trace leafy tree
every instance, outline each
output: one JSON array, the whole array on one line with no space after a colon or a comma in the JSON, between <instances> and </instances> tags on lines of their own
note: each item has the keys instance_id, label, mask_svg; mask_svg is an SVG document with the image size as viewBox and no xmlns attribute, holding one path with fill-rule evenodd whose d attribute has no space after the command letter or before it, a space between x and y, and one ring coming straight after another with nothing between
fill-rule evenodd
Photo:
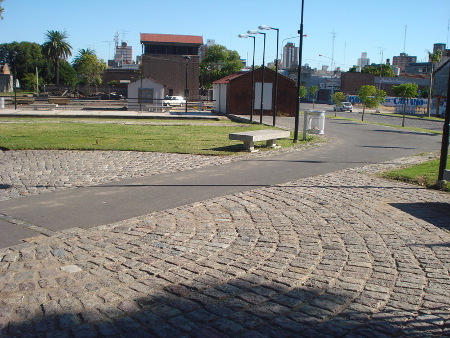
<instances>
[{"instance_id":1,"label":"leafy tree","mask_svg":"<svg viewBox=\"0 0 450 338\"><path fill-rule=\"evenodd\" d=\"M364 116L366 107L369 108L376 108L378 107L380 103L384 102L386 97L386 92L382 90L376 89L376 87L372 85L364 85L360 87L358 94L358 95L363 105L362 121L364 120Z\"/></svg>"},{"instance_id":2,"label":"leafy tree","mask_svg":"<svg viewBox=\"0 0 450 338\"><path fill-rule=\"evenodd\" d=\"M374 76L389 77L395 77L395 75L392 69L389 65L383 64L379 65L373 64L363 68L361 71L363 73L370 73L376 75Z\"/></svg>"},{"instance_id":3,"label":"leafy tree","mask_svg":"<svg viewBox=\"0 0 450 338\"><path fill-rule=\"evenodd\" d=\"M320 88L316 85L309 87L308 90L309 94L312 96L313 104L313 111L314 109L315 101L317 98L317 93L319 89Z\"/></svg>"},{"instance_id":4,"label":"leafy tree","mask_svg":"<svg viewBox=\"0 0 450 338\"><path fill-rule=\"evenodd\" d=\"M74 88L78 82L77 74L75 70L67 60L60 60L59 64L60 70L60 82L63 84L71 87Z\"/></svg>"},{"instance_id":5,"label":"leafy tree","mask_svg":"<svg viewBox=\"0 0 450 338\"><path fill-rule=\"evenodd\" d=\"M36 74L37 73L28 73L26 74L25 74L22 80L22 85L25 90L37 92L38 90L37 85L39 86L43 83L43 79L41 77L37 77Z\"/></svg>"},{"instance_id":6,"label":"leafy tree","mask_svg":"<svg viewBox=\"0 0 450 338\"><path fill-rule=\"evenodd\" d=\"M200 64L200 85L204 88L211 88L213 82L221 78L235 73L241 70L243 66L239 54L235 51L228 50L225 46L216 44L208 48L204 57Z\"/></svg>"},{"instance_id":7,"label":"leafy tree","mask_svg":"<svg viewBox=\"0 0 450 338\"><path fill-rule=\"evenodd\" d=\"M51 30L47 31L45 35L47 40L42 46L43 53L47 58L53 62L55 69L55 81L58 86L59 83L59 75L60 59L66 59L72 55L71 51L72 47L67 41L68 36L66 32L63 32Z\"/></svg>"},{"instance_id":8,"label":"leafy tree","mask_svg":"<svg viewBox=\"0 0 450 338\"><path fill-rule=\"evenodd\" d=\"M307 95L307 90L305 86L300 86L299 91L299 97L302 98L306 97Z\"/></svg>"},{"instance_id":9,"label":"leafy tree","mask_svg":"<svg viewBox=\"0 0 450 338\"><path fill-rule=\"evenodd\" d=\"M403 83L405 84L400 84L392 87L392 89L395 94L403 99L404 108L403 110L402 127L406 126L405 125L405 120L406 106L407 100L405 99L416 97L418 94L418 85L414 83Z\"/></svg>"},{"instance_id":10,"label":"leafy tree","mask_svg":"<svg viewBox=\"0 0 450 338\"><path fill-rule=\"evenodd\" d=\"M333 102L337 105L343 103L346 98L346 94L342 92L337 92L333 94L332 97L331 96ZM335 117L337 114L337 109L335 109Z\"/></svg>"},{"instance_id":11,"label":"leafy tree","mask_svg":"<svg viewBox=\"0 0 450 338\"><path fill-rule=\"evenodd\" d=\"M98 58L95 54L86 54L81 56L75 64L74 62L74 68L76 71L81 82L90 86L93 85L98 85L102 83L101 75L105 70L107 68L106 64L103 60Z\"/></svg>"},{"instance_id":12,"label":"leafy tree","mask_svg":"<svg viewBox=\"0 0 450 338\"><path fill-rule=\"evenodd\" d=\"M48 70L47 63L42 54L41 46L39 44L30 42L14 42L8 43L0 44L0 63L6 63L15 68L14 71L20 82L24 79L25 74L31 73L35 73L37 67L39 70L44 69Z\"/></svg>"}]
</instances>

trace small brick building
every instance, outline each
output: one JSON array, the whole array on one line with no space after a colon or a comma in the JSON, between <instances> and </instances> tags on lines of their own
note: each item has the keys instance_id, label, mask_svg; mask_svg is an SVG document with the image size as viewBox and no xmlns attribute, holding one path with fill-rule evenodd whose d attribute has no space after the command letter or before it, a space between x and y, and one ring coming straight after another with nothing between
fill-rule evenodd
<instances>
[{"instance_id":1,"label":"small brick building","mask_svg":"<svg viewBox=\"0 0 450 338\"><path fill-rule=\"evenodd\" d=\"M186 82L187 79L188 98L192 100L199 100L199 49L203 42L203 37L199 36L162 34L153 34L141 33L141 44L143 45L142 66L142 72L144 77L153 79L164 85L164 95L185 96Z\"/></svg>"},{"instance_id":2,"label":"small brick building","mask_svg":"<svg viewBox=\"0 0 450 338\"><path fill-rule=\"evenodd\" d=\"M213 99L216 101L214 107L217 112L226 114L249 115L251 110L252 92L252 85L253 71L233 74L218 80L213 83ZM266 67L261 67L254 71L255 90L254 113L260 115L261 99L261 88L263 69L264 71L264 90L263 115L273 115L273 105L275 100L274 89L276 72ZM295 116L296 102L298 95L296 83L292 80L285 76L278 74L277 95L277 109L278 115L291 116Z\"/></svg>"}]
</instances>

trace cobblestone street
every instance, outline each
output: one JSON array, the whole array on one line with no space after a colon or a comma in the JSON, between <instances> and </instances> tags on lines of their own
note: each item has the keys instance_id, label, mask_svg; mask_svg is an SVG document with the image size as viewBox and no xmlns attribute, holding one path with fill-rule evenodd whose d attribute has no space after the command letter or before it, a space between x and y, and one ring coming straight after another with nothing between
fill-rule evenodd
<instances>
[{"instance_id":1,"label":"cobblestone street","mask_svg":"<svg viewBox=\"0 0 450 338\"><path fill-rule=\"evenodd\" d=\"M2 336L53 337L145 337L149 336L170 337L281 337L296 336L335 337L450 336L450 211L448 194L378 178L376 172L406 162L392 161L388 163L338 171L269 187L240 192L85 230L77 228L61 231L51 237L37 236L20 245L0 250L0 331ZM162 172L219 164L230 159L201 156L133 153L84 153L82 163L74 152L3 152L9 162L23 167L2 178L2 200L52 189L102 183L136 175L150 175ZM21 188L7 194L8 186L17 184ZM35 162L29 158L41 158L43 163ZM54 183L47 176L47 171L51 171Z\"/></svg>"}]
</instances>

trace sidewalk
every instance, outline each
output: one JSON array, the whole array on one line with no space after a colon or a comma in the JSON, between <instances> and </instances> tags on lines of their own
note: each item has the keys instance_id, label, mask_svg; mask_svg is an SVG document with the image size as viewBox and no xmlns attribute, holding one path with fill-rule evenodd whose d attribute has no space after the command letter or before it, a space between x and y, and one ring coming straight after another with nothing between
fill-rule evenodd
<instances>
[{"instance_id":1,"label":"sidewalk","mask_svg":"<svg viewBox=\"0 0 450 338\"><path fill-rule=\"evenodd\" d=\"M21 117L19 116L28 117L89 117L112 118L162 118L166 119L175 118L182 118L189 119L187 118L200 119L212 119L217 120L219 119L218 115L214 114L209 111L192 111L185 112L180 110L176 110L166 113L157 113L141 111L111 110L102 110L101 108L89 109L90 108L82 109L64 109L66 108L51 110L36 110L29 108L20 108L16 110L9 108L5 109L0 109L0 117Z\"/></svg>"},{"instance_id":2,"label":"sidewalk","mask_svg":"<svg viewBox=\"0 0 450 338\"><path fill-rule=\"evenodd\" d=\"M450 246L448 195L410 185L383 180L370 175L375 170L370 166L363 169L350 169L278 185L211 199L138 217L117 223L84 230L71 229L49 237L39 236L24 244L0 251L0 326L2 336L118 336L130 337L143 336L243 337L324 336L378 337L450 334L450 295L449 290Z\"/></svg>"}]
</instances>

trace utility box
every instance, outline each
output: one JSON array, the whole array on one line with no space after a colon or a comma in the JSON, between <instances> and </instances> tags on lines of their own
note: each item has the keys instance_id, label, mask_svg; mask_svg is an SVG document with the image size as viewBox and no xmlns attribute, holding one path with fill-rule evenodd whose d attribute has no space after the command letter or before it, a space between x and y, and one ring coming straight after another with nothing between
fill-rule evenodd
<instances>
[{"instance_id":1,"label":"utility box","mask_svg":"<svg viewBox=\"0 0 450 338\"><path fill-rule=\"evenodd\" d=\"M325 111L306 111L305 114L307 115L306 124L306 129L308 133L313 134L323 135L324 134L325 124Z\"/></svg>"}]
</instances>

